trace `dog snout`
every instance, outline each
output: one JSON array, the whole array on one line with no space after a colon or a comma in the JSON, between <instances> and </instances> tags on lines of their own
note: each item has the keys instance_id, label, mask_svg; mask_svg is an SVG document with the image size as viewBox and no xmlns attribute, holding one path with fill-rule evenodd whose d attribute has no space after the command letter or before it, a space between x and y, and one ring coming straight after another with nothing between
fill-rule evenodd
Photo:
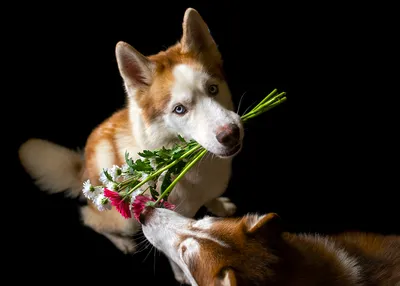
<instances>
[{"instance_id":1,"label":"dog snout","mask_svg":"<svg viewBox=\"0 0 400 286\"><path fill-rule=\"evenodd\" d=\"M218 141L218 142L227 147L234 147L239 144L240 136L240 131L239 127L235 124L229 124L222 126L217 130L217 134L216 137Z\"/></svg>"},{"instance_id":2,"label":"dog snout","mask_svg":"<svg viewBox=\"0 0 400 286\"><path fill-rule=\"evenodd\" d=\"M139 216L139 220L141 224L145 225L148 220L152 214L154 210L154 208L150 206L146 206L142 211Z\"/></svg>"}]
</instances>

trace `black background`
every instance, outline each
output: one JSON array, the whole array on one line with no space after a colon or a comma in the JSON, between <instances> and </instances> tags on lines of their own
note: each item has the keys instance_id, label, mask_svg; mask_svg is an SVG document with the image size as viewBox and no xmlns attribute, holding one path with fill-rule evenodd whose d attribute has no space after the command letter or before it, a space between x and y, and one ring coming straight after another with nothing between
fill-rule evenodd
<instances>
[{"instance_id":1,"label":"black background","mask_svg":"<svg viewBox=\"0 0 400 286\"><path fill-rule=\"evenodd\" d=\"M287 102L247 124L243 151L234 159L234 172L227 194L238 206L237 216L249 212L276 212L281 215L290 231L329 233L347 230L358 230L400 234L398 194L398 148L395 98L398 93L398 70L391 52L395 35L388 30L393 27L390 7L352 6L338 4L314 5L245 1L240 4L226 1L176 2L148 2L136 3L107 2L86 7L79 4L33 5L21 4L8 10L12 16L5 25L4 62L11 64L6 73L4 84L9 86L3 106L5 132L12 134L2 139L12 143L12 166L16 168L13 179L5 179L6 187L3 205L11 207L4 220L5 225L11 222L8 237L16 245L11 252L21 273L15 279L27 278L32 281L51 282L57 279L74 281L77 277L100 284L110 279L117 283L135 283L146 278L150 284L159 283L174 285L173 276L165 257L149 248L131 257L123 255L106 239L80 224L76 201L65 199L60 195L50 196L40 192L18 164L17 147L30 137L44 138L71 148L82 147L92 129L126 102L114 55L115 44L122 39L147 56L179 41L184 10L188 7L196 8L207 22L224 58L225 68L236 107L243 93L241 113L251 104L258 101L275 88L287 92Z\"/></svg>"}]
</instances>

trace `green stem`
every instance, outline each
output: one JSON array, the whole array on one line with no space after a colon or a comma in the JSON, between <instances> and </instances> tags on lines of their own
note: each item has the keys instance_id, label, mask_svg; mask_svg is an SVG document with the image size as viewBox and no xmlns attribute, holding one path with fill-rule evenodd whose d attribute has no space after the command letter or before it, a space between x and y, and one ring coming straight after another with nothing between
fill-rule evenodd
<instances>
[{"instance_id":1,"label":"green stem","mask_svg":"<svg viewBox=\"0 0 400 286\"><path fill-rule=\"evenodd\" d=\"M150 175L144 180L142 181L129 191L128 191L124 197L125 198L129 195L134 191L143 185L157 176L166 170L167 170L172 167L178 163L183 159L196 151L202 147L199 144L192 149L183 154L182 156L171 163L158 170L158 171Z\"/></svg>"},{"instance_id":2,"label":"green stem","mask_svg":"<svg viewBox=\"0 0 400 286\"><path fill-rule=\"evenodd\" d=\"M258 115L265 112L267 110L264 110L265 108L272 104L276 101L278 101L287 93L283 92L275 96L271 99L267 101L263 99L263 103L258 105L249 112L242 116L242 120L245 119L246 119L251 116L251 117L255 117L251 115ZM266 99L268 97L267 95Z\"/></svg>"},{"instance_id":3,"label":"green stem","mask_svg":"<svg viewBox=\"0 0 400 286\"><path fill-rule=\"evenodd\" d=\"M252 110L255 110L256 109L263 104L273 96L277 91L277 89L274 89L271 93L267 95L264 99L255 106Z\"/></svg>"},{"instance_id":4,"label":"green stem","mask_svg":"<svg viewBox=\"0 0 400 286\"><path fill-rule=\"evenodd\" d=\"M241 119L245 122L250 119L255 117L267 111L280 104L286 100L288 99L285 97L279 99L265 107L259 112L257 112L253 114L249 114L244 118Z\"/></svg>"},{"instance_id":5,"label":"green stem","mask_svg":"<svg viewBox=\"0 0 400 286\"><path fill-rule=\"evenodd\" d=\"M195 157L185 166L181 172L175 179L164 191L158 198L154 204L156 204L160 202L162 198L169 194L178 182L196 162L200 160L207 152L208 151L204 149Z\"/></svg>"}]
</instances>

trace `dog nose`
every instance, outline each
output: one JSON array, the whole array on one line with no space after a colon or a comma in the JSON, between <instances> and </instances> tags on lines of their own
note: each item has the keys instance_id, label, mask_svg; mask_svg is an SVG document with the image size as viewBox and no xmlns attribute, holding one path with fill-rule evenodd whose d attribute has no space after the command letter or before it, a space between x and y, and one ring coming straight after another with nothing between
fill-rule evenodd
<instances>
[{"instance_id":1,"label":"dog nose","mask_svg":"<svg viewBox=\"0 0 400 286\"><path fill-rule=\"evenodd\" d=\"M139 220L141 224L145 225L152 213L154 209L154 208L150 206L146 206L142 211L139 216Z\"/></svg>"},{"instance_id":2,"label":"dog nose","mask_svg":"<svg viewBox=\"0 0 400 286\"><path fill-rule=\"evenodd\" d=\"M218 142L227 147L234 147L239 143L240 135L240 130L238 126L234 124L228 124L218 128L216 137L218 141Z\"/></svg>"}]
</instances>

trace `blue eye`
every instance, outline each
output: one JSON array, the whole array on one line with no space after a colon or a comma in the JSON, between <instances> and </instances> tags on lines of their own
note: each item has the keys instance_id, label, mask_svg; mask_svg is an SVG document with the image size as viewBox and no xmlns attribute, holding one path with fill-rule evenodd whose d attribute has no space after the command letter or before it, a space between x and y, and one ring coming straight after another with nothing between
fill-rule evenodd
<instances>
[{"instance_id":1,"label":"blue eye","mask_svg":"<svg viewBox=\"0 0 400 286\"><path fill-rule=\"evenodd\" d=\"M182 115L186 113L187 111L187 109L182 105L178 105L174 108L173 112L177 114Z\"/></svg>"}]
</instances>

